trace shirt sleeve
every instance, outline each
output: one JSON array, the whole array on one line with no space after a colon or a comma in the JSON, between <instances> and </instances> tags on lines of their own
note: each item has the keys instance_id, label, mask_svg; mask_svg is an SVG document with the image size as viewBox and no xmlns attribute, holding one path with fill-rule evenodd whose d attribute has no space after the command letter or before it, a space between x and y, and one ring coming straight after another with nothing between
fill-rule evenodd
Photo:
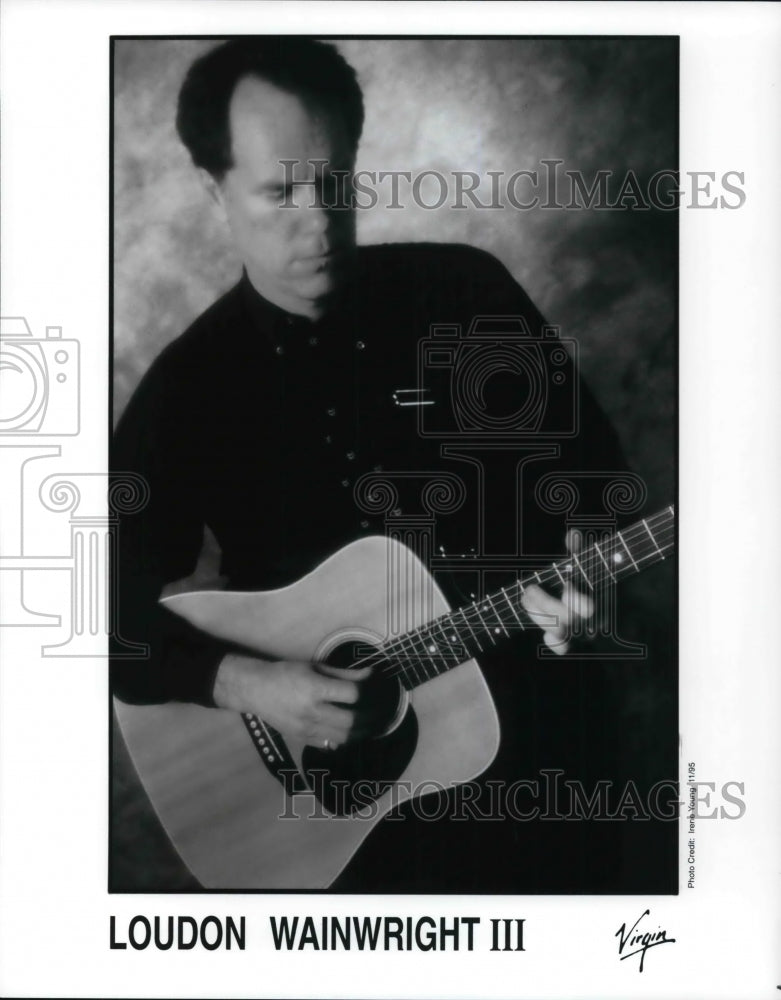
<instances>
[{"instance_id":1,"label":"shirt sleeve","mask_svg":"<svg viewBox=\"0 0 781 1000\"><path fill-rule=\"evenodd\" d=\"M165 585L193 573L200 552L206 520L196 475L192 474L192 448L184 443L194 435L185 433L191 416L179 384L167 373L166 354L152 367L136 391L118 425L111 450L110 468L113 481L118 484L127 472L143 480L146 501L141 509L118 515L112 595L114 629L111 646L111 680L113 693L123 701L139 704L181 701L213 706L212 690L219 663L231 647L189 624L158 602Z\"/></svg>"}]
</instances>

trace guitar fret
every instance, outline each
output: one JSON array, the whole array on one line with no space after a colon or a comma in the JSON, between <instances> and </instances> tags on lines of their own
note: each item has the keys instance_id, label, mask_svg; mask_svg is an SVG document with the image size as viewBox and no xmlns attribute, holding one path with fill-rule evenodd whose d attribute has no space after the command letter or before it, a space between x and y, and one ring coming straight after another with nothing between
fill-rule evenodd
<instances>
[{"instance_id":1,"label":"guitar fret","mask_svg":"<svg viewBox=\"0 0 781 1000\"><path fill-rule=\"evenodd\" d=\"M643 556L639 557L639 561L642 562L645 560L650 560L655 563L660 559L664 559L665 557L663 551L657 547L657 551L653 552L650 552Z\"/></svg>"},{"instance_id":2,"label":"guitar fret","mask_svg":"<svg viewBox=\"0 0 781 1000\"><path fill-rule=\"evenodd\" d=\"M490 630L486 625L484 620L477 605L477 602L474 602L472 606L481 622L482 627L484 631L488 636L491 640L492 644L497 645Z\"/></svg>"},{"instance_id":3,"label":"guitar fret","mask_svg":"<svg viewBox=\"0 0 781 1000\"><path fill-rule=\"evenodd\" d=\"M612 572L609 565L602 552L597 542L594 542L594 548L600 557L605 566L608 573L614 582L616 578Z\"/></svg>"},{"instance_id":4,"label":"guitar fret","mask_svg":"<svg viewBox=\"0 0 781 1000\"><path fill-rule=\"evenodd\" d=\"M424 681L430 679L425 667L423 660L420 655L420 651L416 643L417 636L413 633L408 633L408 637L407 641L413 655L408 657L409 661L409 665L417 684L423 683L418 674L419 670L423 671L424 677Z\"/></svg>"},{"instance_id":5,"label":"guitar fret","mask_svg":"<svg viewBox=\"0 0 781 1000\"><path fill-rule=\"evenodd\" d=\"M635 569L639 571L639 568L629 548L626 543L622 534L619 530L617 536L621 542Z\"/></svg>"},{"instance_id":6,"label":"guitar fret","mask_svg":"<svg viewBox=\"0 0 781 1000\"><path fill-rule=\"evenodd\" d=\"M592 592L594 591L594 587L591 581L585 572L581 563L576 553L573 552L572 555L575 563L579 570L581 575L586 582Z\"/></svg>"},{"instance_id":7,"label":"guitar fret","mask_svg":"<svg viewBox=\"0 0 781 1000\"><path fill-rule=\"evenodd\" d=\"M616 535L616 542L611 551L611 562L615 565L614 572L618 580L629 574L634 574L639 572L639 567L631 553L628 553L629 558L625 555L626 547L623 542L623 539L619 540Z\"/></svg>"},{"instance_id":8,"label":"guitar fret","mask_svg":"<svg viewBox=\"0 0 781 1000\"><path fill-rule=\"evenodd\" d=\"M427 636L421 629L418 633L423 646L424 656L421 661L421 665L425 670L425 659L429 660L434 670L434 677L439 675L440 671L432 654L439 654L439 649L432 635ZM429 644L429 640L433 645L433 650Z\"/></svg>"},{"instance_id":9,"label":"guitar fret","mask_svg":"<svg viewBox=\"0 0 781 1000\"><path fill-rule=\"evenodd\" d=\"M415 661L410 657L405 646L399 652L394 653L394 661L397 671L401 673L407 685L411 688L416 686L421 683L421 679L415 667Z\"/></svg>"},{"instance_id":10,"label":"guitar fret","mask_svg":"<svg viewBox=\"0 0 781 1000\"><path fill-rule=\"evenodd\" d=\"M433 624L441 635L448 653L445 656L452 653L452 648L438 619ZM438 651L441 657L443 655L441 651L443 647L438 644Z\"/></svg>"},{"instance_id":11,"label":"guitar fret","mask_svg":"<svg viewBox=\"0 0 781 1000\"><path fill-rule=\"evenodd\" d=\"M659 548L653 535L645 519L642 519L642 523L644 526L652 542L656 548L660 556L664 559L664 555Z\"/></svg>"},{"instance_id":12,"label":"guitar fret","mask_svg":"<svg viewBox=\"0 0 781 1000\"><path fill-rule=\"evenodd\" d=\"M452 638L448 636L442 624L437 620L436 625L442 635L448 650L448 666L451 659L454 663L463 662L460 649L461 646L460 639L456 631L455 638L458 645L454 646ZM450 623L449 618L447 623Z\"/></svg>"},{"instance_id":13,"label":"guitar fret","mask_svg":"<svg viewBox=\"0 0 781 1000\"><path fill-rule=\"evenodd\" d=\"M510 608L511 613L512 613L521 629L523 630L525 627L522 622L516 611L505 590L505 588L501 588L501 592Z\"/></svg>"},{"instance_id":14,"label":"guitar fret","mask_svg":"<svg viewBox=\"0 0 781 1000\"><path fill-rule=\"evenodd\" d=\"M464 620L464 621L478 648L478 652L482 652L482 647L477 636L472 629L470 624L464 612L463 608L458 610Z\"/></svg>"},{"instance_id":15,"label":"guitar fret","mask_svg":"<svg viewBox=\"0 0 781 1000\"><path fill-rule=\"evenodd\" d=\"M505 636L509 637L509 633L503 621L497 611L489 594L486 598L491 607L493 611L495 616L499 622L501 628L504 632ZM500 631L497 628L496 632Z\"/></svg>"},{"instance_id":16,"label":"guitar fret","mask_svg":"<svg viewBox=\"0 0 781 1000\"><path fill-rule=\"evenodd\" d=\"M558 577L562 585L565 586L566 582L559 569L556 563L552 563L552 567L554 571Z\"/></svg>"},{"instance_id":17,"label":"guitar fret","mask_svg":"<svg viewBox=\"0 0 781 1000\"><path fill-rule=\"evenodd\" d=\"M428 673L425 669L422 661L418 654L409 658L409 673L414 681L413 686L417 686L426 681L431 679Z\"/></svg>"},{"instance_id":18,"label":"guitar fret","mask_svg":"<svg viewBox=\"0 0 781 1000\"><path fill-rule=\"evenodd\" d=\"M493 645L512 634L517 627L524 629L534 622L526 616L520 599L529 583L536 580L541 586L548 586L557 579L563 584L575 578L575 570L592 592L600 585L615 582L630 571L639 572L645 565L657 562L674 544L674 511L669 507L669 514L664 512L643 520L592 545L579 555L573 552L566 561L550 563L549 568L533 572L524 582L518 580L513 584L512 597L505 587L443 615L395 640L382 649L381 655L387 662L385 669L401 675L406 686L413 688L483 651L479 633L487 635Z\"/></svg>"}]
</instances>

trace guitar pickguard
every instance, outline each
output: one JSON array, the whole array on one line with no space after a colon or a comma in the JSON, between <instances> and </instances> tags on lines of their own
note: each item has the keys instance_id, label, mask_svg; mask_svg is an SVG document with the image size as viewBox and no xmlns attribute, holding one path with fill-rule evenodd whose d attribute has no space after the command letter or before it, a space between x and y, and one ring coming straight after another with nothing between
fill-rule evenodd
<instances>
[{"instance_id":1,"label":"guitar pickguard","mask_svg":"<svg viewBox=\"0 0 781 1000\"><path fill-rule=\"evenodd\" d=\"M303 756L303 769L307 784L328 812L336 816L352 815L378 799L398 780L411 760L418 742L418 722L413 708L409 707L400 725L386 736L349 743L334 750L306 747Z\"/></svg>"},{"instance_id":2,"label":"guitar pickguard","mask_svg":"<svg viewBox=\"0 0 781 1000\"><path fill-rule=\"evenodd\" d=\"M497 749L499 733L495 709L478 666L473 659L419 686L404 683L404 693L409 699L402 725L378 740L366 740L332 752L305 747L257 719L227 710L176 702L152 705L116 704L117 716L137 770L166 831L186 864L205 888L251 890L320 889L330 885L377 823L394 807L433 788L471 780L489 765ZM449 607L425 568L412 552L392 539L372 535L346 546L292 586L269 592L199 592L166 597L166 606L203 631L271 658L317 663L339 661L339 646L354 640L375 648L447 611ZM313 814L311 794L319 794L315 771L326 769L331 779L321 785L319 808L335 816L326 823ZM381 717L393 719L401 688L397 686L380 697ZM290 771L310 794L287 794L279 772ZM362 782L351 798L340 801L339 783L356 775ZM366 803L366 791L379 795Z\"/></svg>"},{"instance_id":3,"label":"guitar pickguard","mask_svg":"<svg viewBox=\"0 0 781 1000\"><path fill-rule=\"evenodd\" d=\"M392 671L392 664L386 660L361 685L361 694L356 709L381 736L350 741L332 750L308 745L304 748L300 767L292 755L282 734L258 717L250 714L243 715L244 724L263 764L282 786L287 795L313 794L328 813L334 816L350 816L380 798L401 776L415 752L418 736L417 718L404 690ZM365 642L342 642L327 656L330 666L357 669L368 650Z\"/></svg>"}]
</instances>

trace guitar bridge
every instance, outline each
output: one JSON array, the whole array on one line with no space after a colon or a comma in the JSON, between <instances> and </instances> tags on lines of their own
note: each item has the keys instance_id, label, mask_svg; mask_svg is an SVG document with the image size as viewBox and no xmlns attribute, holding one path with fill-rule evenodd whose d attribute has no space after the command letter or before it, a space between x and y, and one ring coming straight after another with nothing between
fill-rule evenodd
<instances>
[{"instance_id":1,"label":"guitar bridge","mask_svg":"<svg viewBox=\"0 0 781 1000\"><path fill-rule=\"evenodd\" d=\"M302 794L309 790L304 778L286 747L284 739L280 733L257 716L250 713L242 713L242 720L261 759L269 771L280 783L288 795Z\"/></svg>"}]
</instances>

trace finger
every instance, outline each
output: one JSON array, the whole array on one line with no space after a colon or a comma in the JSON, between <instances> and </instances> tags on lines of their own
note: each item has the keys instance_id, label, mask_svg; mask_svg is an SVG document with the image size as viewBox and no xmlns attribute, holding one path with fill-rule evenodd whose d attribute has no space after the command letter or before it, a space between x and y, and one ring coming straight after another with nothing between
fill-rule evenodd
<instances>
[{"instance_id":1,"label":"finger","mask_svg":"<svg viewBox=\"0 0 781 1000\"><path fill-rule=\"evenodd\" d=\"M570 611L561 601L537 587L527 588L524 604L531 617L543 630L543 639L546 645L557 655L563 655L569 648L569 635Z\"/></svg>"},{"instance_id":2,"label":"finger","mask_svg":"<svg viewBox=\"0 0 781 1000\"><path fill-rule=\"evenodd\" d=\"M354 722L354 714L348 710L329 704L325 704L319 709L317 720L313 729L315 745L323 745L327 739L332 750L345 743L353 736Z\"/></svg>"},{"instance_id":3,"label":"finger","mask_svg":"<svg viewBox=\"0 0 781 1000\"><path fill-rule=\"evenodd\" d=\"M569 620L569 609L559 600L546 592L542 588L532 585L526 589L522 598L522 604L534 622L545 631L560 639L564 637Z\"/></svg>"},{"instance_id":4,"label":"finger","mask_svg":"<svg viewBox=\"0 0 781 1000\"><path fill-rule=\"evenodd\" d=\"M359 681L367 678L371 673L373 669L372 664L362 667L357 667L339 668L326 663L316 663L314 666L316 671L326 676Z\"/></svg>"},{"instance_id":5,"label":"finger","mask_svg":"<svg viewBox=\"0 0 781 1000\"><path fill-rule=\"evenodd\" d=\"M329 727L319 727L312 732L311 737L307 740L307 744L321 750L332 751L336 750L341 746L348 741L348 737L340 731Z\"/></svg>"},{"instance_id":6,"label":"finger","mask_svg":"<svg viewBox=\"0 0 781 1000\"><path fill-rule=\"evenodd\" d=\"M540 621L541 627L548 628L548 620L554 629L558 626L566 628L572 624L576 618L589 618L594 612L594 601L587 595L568 583L563 586L561 598L556 598L540 588L528 588L527 593L531 592L527 608L531 612L549 617Z\"/></svg>"},{"instance_id":7,"label":"finger","mask_svg":"<svg viewBox=\"0 0 781 1000\"><path fill-rule=\"evenodd\" d=\"M548 647L557 655L562 655L569 650L570 644L567 637L554 634L550 631L543 632L543 640Z\"/></svg>"},{"instance_id":8,"label":"finger","mask_svg":"<svg viewBox=\"0 0 781 1000\"><path fill-rule=\"evenodd\" d=\"M323 678L318 689L318 701L325 704L355 705L359 699L360 691L359 685L351 681L327 678Z\"/></svg>"},{"instance_id":9,"label":"finger","mask_svg":"<svg viewBox=\"0 0 781 1000\"><path fill-rule=\"evenodd\" d=\"M315 663L314 667L316 671L324 676L354 682L359 682L368 678L371 674L373 670L373 666L369 665L362 667L339 668L325 663Z\"/></svg>"},{"instance_id":10,"label":"finger","mask_svg":"<svg viewBox=\"0 0 781 1000\"><path fill-rule=\"evenodd\" d=\"M583 619L590 618L594 612L594 602L592 598L577 589L570 584L566 584L563 590L561 599L565 606L569 609L571 621L575 617Z\"/></svg>"},{"instance_id":11,"label":"finger","mask_svg":"<svg viewBox=\"0 0 781 1000\"><path fill-rule=\"evenodd\" d=\"M339 731L343 737L350 731L353 725L355 717L355 713L349 709L345 708L329 703L325 703L318 709L317 718L318 725L333 729L335 731Z\"/></svg>"},{"instance_id":12,"label":"finger","mask_svg":"<svg viewBox=\"0 0 781 1000\"><path fill-rule=\"evenodd\" d=\"M336 702L346 704L355 704L358 700L360 693L360 683L372 674L372 666L353 669L336 668L326 664L316 664L316 671L324 676L319 697L326 702Z\"/></svg>"}]
</instances>

